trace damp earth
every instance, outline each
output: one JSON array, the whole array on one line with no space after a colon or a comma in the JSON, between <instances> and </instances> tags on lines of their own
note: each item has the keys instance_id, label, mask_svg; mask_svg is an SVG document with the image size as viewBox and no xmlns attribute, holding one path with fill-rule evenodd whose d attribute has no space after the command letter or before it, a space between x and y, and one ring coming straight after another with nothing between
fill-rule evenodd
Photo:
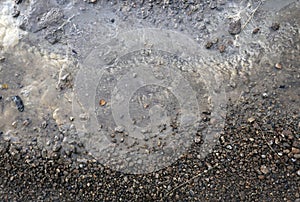
<instances>
[{"instance_id":1,"label":"damp earth","mask_svg":"<svg viewBox=\"0 0 300 202\"><path fill-rule=\"evenodd\" d=\"M300 69L299 0L262 0L148 1L49 0L5 0L0 3L0 201L218 201L300 201Z\"/></svg>"}]
</instances>

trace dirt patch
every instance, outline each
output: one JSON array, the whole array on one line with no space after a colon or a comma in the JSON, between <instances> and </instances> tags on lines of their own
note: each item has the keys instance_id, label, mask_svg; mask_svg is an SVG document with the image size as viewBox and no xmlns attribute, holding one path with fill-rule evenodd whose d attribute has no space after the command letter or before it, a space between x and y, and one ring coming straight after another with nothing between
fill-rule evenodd
<instances>
[{"instance_id":1,"label":"dirt patch","mask_svg":"<svg viewBox=\"0 0 300 202\"><path fill-rule=\"evenodd\" d=\"M186 2L157 1L115 2L54 0L40 1L36 0L30 1L1 1L0 32L0 176L0 195L2 200L41 200L154 201L177 200L200 201L228 200L257 201L299 201L300 160L300 127L299 16L299 1L214 1ZM150 141L143 138L143 144L132 147L143 152L168 152L160 149L173 140L164 137L171 130L178 145L170 153L177 157L165 165L159 161L149 166L160 167L149 173L143 172L138 175L128 174L117 166L141 164L149 154L132 162L125 158L125 164L118 163L118 158L122 142L130 144L128 136L141 128L146 128L144 135L149 134ZM115 161L105 161L91 151L101 150L102 146L93 144L100 139L88 130L97 124L96 130L108 137L110 151L105 153ZM203 131L216 123L216 117L221 117L226 122L211 140L217 140L204 156L203 147L207 141ZM181 134L178 126L198 112L197 123ZM186 146L183 152L175 153L182 144ZM218 103L224 97L220 88L226 93L226 102ZM173 41L160 40L162 35ZM194 96L200 108L194 107ZM156 137L154 132L163 136L152 141ZM189 140L178 137L185 134ZM216 113L225 110L226 114ZM96 114L92 120L90 114ZM73 99L76 94L80 99ZM175 69L182 77L176 74Z\"/></svg>"}]
</instances>

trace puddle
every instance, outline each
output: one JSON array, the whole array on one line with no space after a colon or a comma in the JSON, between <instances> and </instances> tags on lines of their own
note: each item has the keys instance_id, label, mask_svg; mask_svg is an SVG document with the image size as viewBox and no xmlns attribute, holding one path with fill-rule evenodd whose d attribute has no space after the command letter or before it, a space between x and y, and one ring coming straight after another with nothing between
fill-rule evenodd
<instances>
[{"instance_id":1,"label":"puddle","mask_svg":"<svg viewBox=\"0 0 300 202\"><path fill-rule=\"evenodd\" d=\"M21 143L36 137L42 146L49 149L54 144L56 135L61 135L60 142L75 135L84 143L87 151L103 163L115 169L130 173L142 173L160 169L173 162L192 144L198 131L193 127L201 122L204 110L210 117L210 126L215 135L200 135L204 142L218 139L224 117L225 98L238 99L241 94L250 90L253 83L263 85L263 81L285 86L281 96L288 104L292 101L286 97L292 97L294 107L297 108L299 97L299 43L299 1L266 1L261 4L257 1L222 2L211 9L204 2L200 8L192 8L189 17L183 17L180 22L173 20L174 15L171 10L167 12L156 10L144 11L140 9L132 10L125 4L88 4L83 1L48 1L46 6L39 1L26 1L18 7L21 12L20 17L14 19L11 14L14 5L9 1L1 2L0 29L0 85L7 84L8 88L0 90L0 131L4 131L3 137ZM158 130L175 132L174 139L162 138L149 141L144 139L147 133L154 138ZM241 32L234 36L228 33L228 24L237 19L241 19ZM25 107L23 112L19 112L11 98L17 95L22 99ZM117 160L128 158L123 156L131 143L133 149L129 151L131 158L121 162ZM272 72L276 63L283 65L281 72ZM210 146L204 145L203 157L212 150ZM169 127L173 124L184 126L182 131ZM279 30L272 30L271 23L279 23ZM42 129L45 121L53 124L48 126L48 131ZM137 147L132 139L143 139ZM168 154L170 158L162 161L161 155ZM169 144L166 150L156 149ZM99 104L99 100L104 100L104 108ZM161 119L165 126L160 125L157 119ZM208 41L212 43L210 48L206 48ZM122 147L121 138L127 145ZM141 156L136 157L136 152L140 152ZM170 112L172 108L179 113ZM52 135L51 131L60 130ZM154 157L148 154L153 151ZM257 34L252 32L258 28ZM189 120L192 124L185 125ZM213 124L219 126L214 129ZM212 146L216 143L208 142Z\"/></svg>"}]
</instances>

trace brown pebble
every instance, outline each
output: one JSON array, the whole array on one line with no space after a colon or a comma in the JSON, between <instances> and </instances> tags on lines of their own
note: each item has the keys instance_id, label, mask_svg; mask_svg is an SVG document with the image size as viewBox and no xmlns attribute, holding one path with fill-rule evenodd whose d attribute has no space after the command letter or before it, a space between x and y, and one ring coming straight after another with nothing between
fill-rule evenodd
<instances>
[{"instance_id":1,"label":"brown pebble","mask_svg":"<svg viewBox=\"0 0 300 202\"><path fill-rule=\"evenodd\" d=\"M276 69L282 69L282 65L280 63L276 63L275 66Z\"/></svg>"},{"instance_id":2,"label":"brown pebble","mask_svg":"<svg viewBox=\"0 0 300 202\"><path fill-rule=\"evenodd\" d=\"M268 174L269 173L269 169L264 165L263 164L260 168L260 171L264 174Z\"/></svg>"},{"instance_id":3,"label":"brown pebble","mask_svg":"<svg viewBox=\"0 0 300 202\"><path fill-rule=\"evenodd\" d=\"M263 175L258 175L258 179L262 180L263 179L266 177Z\"/></svg>"},{"instance_id":4,"label":"brown pebble","mask_svg":"<svg viewBox=\"0 0 300 202\"><path fill-rule=\"evenodd\" d=\"M260 28L255 28L252 33L255 34L257 34L260 30Z\"/></svg>"},{"instance_id":5,"label":"brown pebble","mask_svg":"<svg viewBox=\"0 0 300 202\"><path fill-rule=\"evenodd\" d=\"M300 149L293 147L292 148L291 152L294 154L299 154L300 153Z\"/></svg>"},{"instance_id":6,"label":"brown pebble","mask_svg":"<svg viewBox=\"0 0 300 202\"><path fill-rule=\"evenodd\" d=\"M104 106L106 103L107 102L103 99L102 98L99 102L100 106Z\"/></svg>"},{"instance_id":7,"label":"brown pebble","mask_svg":"<svg viewBox=\"0 0 300 202\"><path fill-rule=\"evenodd\" d=\"M23 126L28 126L30 124L30 120L28 119L27 119L23 121Z\"/></svg>"},{"instance_id":8,"label":"brown pebble","mask_svg":"<svg viewBox=\"0 0 300 202\"><path fill-rule=\"evenodd\" d=\"M226 47L224 46L226 45L220 45L218 48L220 52L221 53L225 52Z\"/></svg>"}]
</instances>

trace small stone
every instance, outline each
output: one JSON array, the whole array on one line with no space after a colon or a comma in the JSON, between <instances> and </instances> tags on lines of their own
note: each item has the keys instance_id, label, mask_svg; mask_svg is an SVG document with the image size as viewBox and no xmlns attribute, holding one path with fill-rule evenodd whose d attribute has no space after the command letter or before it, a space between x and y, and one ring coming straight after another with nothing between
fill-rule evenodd
<instances>
[{"instance_id":1,"label":"small stone","mask_svg":"<svg viewBox=\"0 0 300 202\"><path fill-rule=\"evenodd\" d=\"M230 150L232 150L232 146L231 145L227 145L226 148Z\"/></svg>"},{"instance_id":2,"label":"small stone","mask_svg":"<svg viewBox=\"0 0 300 202\"><path fill-rule=\"evenodd\" d=\"M298 170L297 173L298 176L300 176L300 170Z\"/></svg>"},{"instance_id":3,"label":"small stone","mask_svg":"<svg viewBox=\"0 0 300 202\"><path fill-rule=\"evenodd\" d=\"M89 161L85 158L77 158L77 162L81 163L82 164L87 164L88 162Z\"/></svg>"},{"instance_id":4,"label":"small stone","mask_svg":"<svg viewBox=\"0 0 300 202\"><path fill-rule=\"evenodd\" d=\"M72 117L69 117L70 122L71 121L74 121L75 118L71 116Z\"/></svg>"},{"instance_id":5,"label":"small stone","mask_svg":"<svg viewBox=\"0 0 300 202\"><path fill-rule=\"evenodd\" d=\"M158 141L157 146L160 147L161 145L161 141Z\"/></svg>"},{"instance_id":6,"label":"small stone","mask_svg":"<svg viewBox=\"0 0 300 202\"><path fill-rule=\"evenodd\" d=\"M239 34L241 31L241 20L239 19L231 22L230 21L228 32L233 35Z\"/></svg>"},{"instance_id":7,"label":"small stone","mask_svg":"<svg viewBox=\"0 0 300 202\"><path fill-rule=\"evenodd\" d=\"M266 177L263 175L258 175L258 179L262 180L263 179Z\"/></svg>"},{"instance_id":8,"label":"small stone","mask_svg":"<svg viewBox=\"0 0 300 202\"><path fill-rule=\"evenodd\" d=\"M41 127L45 129L46 128L48 124L47 125L47 121L43 121L41 125Z\"/></svg>"},{"instance_id":9,"label":"small stone","mask_svg":"<svg viewBox=\"0 0 300 202\"><path fill-rule=\"evenodd\" d=\"M225 51L226 48L225 45L220 45L218 48L220 53L226 52Z\"/></svg>"},{"instance_id":10,"label":"small stone","mask_svg":"<svg viewBox=\"0 0 300 202\"><path fill-rule=\"evenodd\" d=\"M200 143L201 141L201 137L197 136L196 136L194 140L195 143Z\"/></svg>"},{"instance_id":11,"label":"small stone","mask_svg":"<svg viewBox=\"0 0 300 202\"><path fill-rule=\"evenodd\" d=\"M0 84L0 88L1 90L4 89L4 90L8 89L8 84Z\"/></svg>"},{"instance_id":12,"label":"small stone","mask_svg":"<svg viewBox=\"0 0 300 202\"><path fill-rule=\"evenodd\" d=\"M86 114L81 114L80 113L79 118L84 121L87 120L88 120L88 115Z\"/></svg>"},{"instance_id":13,"label":"small stone","mask_svg":"<svg viewBox=\"0 0 300 202\"><path fill-rule=\"evenodd\" d=\"M32 122L28 119L27 119L23 121L23 126L27 126Z\"/></svg>"},{"instance_id":14,"label":"small stone","mask_svg":"<svg viewBox=\"0 0 300 202\"><path fill-rule=\"evenodd\" d=\"M264 99L268 97L268 94L267 93L263 93L262 96Z\"/></svg>"},{"instance_id":15,"label":"small stone","mask_svg":"<svg viewBox=\"0 0 300 202\"><path fill-rule=\"evenodd\" d=\"M86 2L91 3L96 3L98 1L96 0L85 0Z\"/></svg>"},{"instance_id":16,"label":"small stone","mask_svg":"<svg viewBox=\"0 0 300 202\"><path fill-rule=\"evenodd\" d=\"M12 123L12 126L13 128L17 128L17 123L19 122L15 121Z\"/></svg>"},{"instance_id":17,"label":"small stone","mask_svg":"<svg viewBox=\"0 0 300 202\"><path fill-rule=\"evenodd\" d=\"M212 41L213 44L217 44L219 42L219 38L214 38Z\"/></svg>"},{"instance_id":18,"label":"small stone","mask_svg":"<svg viewBox=\"0 0 300 202\"><path fill-rule=\"evenodd\" d=\"M205 45L206 48L209 49L213 46L213 43L210 41L208 41Z\"/></svg>"},{"instance_id":19,"label":"small stone","mask_svg":"<svg viewBox=\"0 0 300 202\"><path fill-rule=\"evenodd\" d=\"M17 95L15 96L14 97L13 95L12 100L15 104L17 108L20 112L23 112L24 110L24 105L22 99Z\"/></svg>"},{"instance_id":20,"label":"small stone","mask_svg":"<svg viewBox=\"0 0 300 202\"><path fill-rule=\"evenodd\" d=\"M294 158L296 159L300 159L300 154L294 154Z\"/></svg>"},{"instance_id":21,"label":"small stone","mask_svg":"<svg viewBox=\"0 0 300 202\"><path fill-rule=\"evenodd\" d=\"M106 101L103 99L102 98L99 102L100 106L105 106L106 105Z\"/></svg>"},{"instance_id":22,"label":"small stone","mask_svg":"<svg viewBox=\"0 0 300 202\"><path fill-rule=\"evenodd\" d=\"M14 9L12 13L12 17L16 18L17 17L20 15L20 11L16 9L18 8L14 7Z\"/></svg>"},{"instance_id":23,"label":"small stone","mask_svg":"<svg viewBox=\"0 0 300 202\"><path fill-rule=\"evenodd\" d=\"M125 128L122 126L118 126L115 128L115 132L122 133L124 132Z\"/></svg>"},{"instance_id":24,"label":"small stone","mask_svg":"<svg viewBox=\"0 0 300 202\"><path fill-rule=\"evenodd\" d=\"M22 0L15 0L15 4L19 4L22 3Z\"/></svg>"},{"instance_id":25,"label":"small stone","mask_svg":"<svg viewBox=\"0 0 300 202\"><path fill-rule=\"evenodd\" d=\"M271 26L272 30L276 31L279 30L280 26L280 24L276 22L274 22L274 24L273 22Z\"/></svg>"},{"instance_id":26,"label":"small stone","mask_svg":"<svg viewBox=\"0 0 300 202\"><path fill-rule=\"evenodd\" d=\"M260 30L260 28L255 28L252 33L255 34L257 34Z\"/></svg>"},{"instance_id":27,"label":"small stone","mask_svg":"<svg viewBox=\"0 0 300 202\"><path fill-rule=\"evenodd\" d=\"M282 65L280 63L276 63L275 66L276 69L282 69Z\"/></svg>"},{"instance_id":28,"label":"small stone","mask_svg":"<svg viewBox=\"0 0 300 202\"><path fill-rule=\"evenodd\" d=\"M293 147L292 148L291 152L294 154L299 154L300 153L300 149Z\"/></svg>"},{"instance_id":29,"label":"small stone","mask_svg":"<svg viewBox=\"0 0 300 202\"><path fill-rule=\"evenodd\" d=\"M213 9L217 8L217 2L216 1L212 1L210 5L210 8Z\"/></svg>"},{"instance_id":30,"label":"small stone","mask_svg":"<svg viewBox=\"0 0 300 202\"><path fill-rule=\"evenodd\" d=\"M61 148L62 147L61 144L55 144L52 149L53 152L58 152Z\"/></svg>"},{"instance_id":31,"label":"small stone","mask_svg":"<svg viewBox=\"0 0 300 202\"><path fill-rule=\"evenodd\" d=\"M263 164L260 168L260 171L264 174L268 174L269 173L269 169L264 165Z\"/></svg>"},{"instance_id":32,"label":"small stone","mask_svg":"<svg viewBox=\"0 0 300 202\"><path fill-rule=\"evenodd\" d=\"M255 119L254 117L250 117L250 119L249 117L247 121L250 123L252 123L256 120Z\"/></svg>"}]
</instances>

